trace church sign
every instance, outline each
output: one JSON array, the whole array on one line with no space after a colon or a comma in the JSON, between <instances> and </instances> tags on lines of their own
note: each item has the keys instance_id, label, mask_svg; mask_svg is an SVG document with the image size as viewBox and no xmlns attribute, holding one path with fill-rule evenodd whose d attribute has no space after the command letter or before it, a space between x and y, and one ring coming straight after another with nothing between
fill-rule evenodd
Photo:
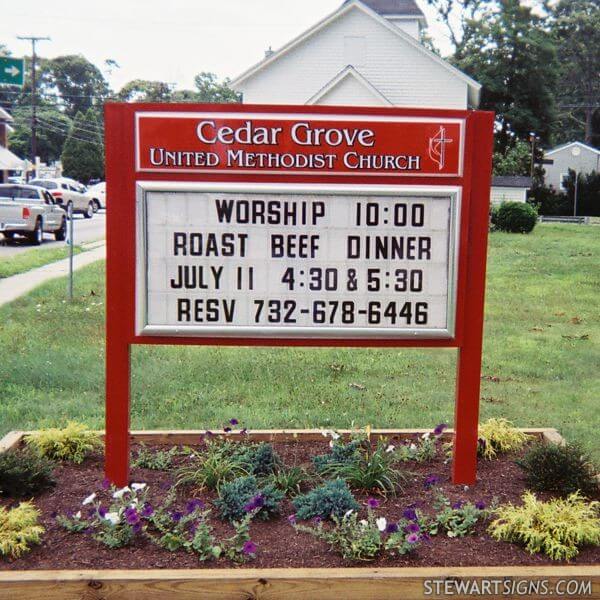
<instances>
[{"instance_id":1,"label":"church sign","mask_svg":"<svg viewBox=\"0 0 600 600\"><path fill-rule=\"evenodd\" d=\"M401 347L459 348L453 476L455 483L473 483L475 478L493 114L468 111L322 107L236 106L226 111L222 105L106 105L107 187L113 201L107 217L107 476L120 486L128 481L130 346L140 344Z\"/></svg>"},{"instance_id":2,"label":"church sign","mask_svg":"<svg viewBox=\"0 0 600 600\"><path fill-rule=\"evenodd\" d=\"M359 177L371 176L404 177L441 177L460 176L462 172L464 119L435 119L395 116L375 116L368 119L360 115L346 115L219 113L187 113L141 112L136 115L136 164L138 172L249 173L302 175L331 174Z\"/></svg>"}]
</instances>

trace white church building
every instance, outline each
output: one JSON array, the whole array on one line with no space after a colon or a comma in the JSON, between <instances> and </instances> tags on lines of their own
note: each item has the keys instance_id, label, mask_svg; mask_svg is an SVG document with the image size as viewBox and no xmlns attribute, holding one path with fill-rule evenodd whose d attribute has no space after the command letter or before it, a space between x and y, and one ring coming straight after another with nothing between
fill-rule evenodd
<instances>
[{"instance_id":1,"label":"white church building","mask_svg":"<svg viewBox=\"0 0 600 600\"><path fill-rule=\"evenodd\" d=\"M451 65L420 43L422 29L426 26L425 17L414 0L347 0L334 12L275 52L268 52L264 59L233 80L231 87L242 94L244 103L310 105L381 106L459 109L476 108L479 103L481 85Z\"/></svg>"}]
</instances>

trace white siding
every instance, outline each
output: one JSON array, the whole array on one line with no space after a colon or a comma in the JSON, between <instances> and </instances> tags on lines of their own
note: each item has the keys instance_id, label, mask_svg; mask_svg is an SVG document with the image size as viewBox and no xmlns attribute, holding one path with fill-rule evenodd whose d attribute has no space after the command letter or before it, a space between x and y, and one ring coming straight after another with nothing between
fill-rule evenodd
<instances>
[{"instance_id":1,"label":"white siding","mask_svg":"<svg viewBox=\"0 0 600 600\"><path fill-rule=\"evenodd\" d=\"M414 19L400 19L388 18L389 21L410 35L414 38L418 40L420 39L420 29L419 22Z\"/></svg>"},{"instance_id":2,"label":"white siding","mask_svg":"<svg viewBox=\"0 0 600 600\"><path fill-rule=\"evenodd\" d=\"M398 36L381 23L358 8L354 7L346 13L237 86L246 103L304 104L348 65L345 56L348 45L345 39L349 37L360 37L365 39L365 56L360 65L352 65L394 105L410 107L430 107L460 109L467 108L468 84ZM350 95L338 95L336 101L341 104L355 105L357 101ZM369 104L380 105L381 100L371 97Z\"/></svg>"},{"instance_id":3,"label":"white siding","mask_svg":"<svg viewBox=\"0 0 600 600\"><path fill-rule=\"evenodd\" d=\"M551 154L548 154L546 158L554 160L554 164L550 165L544 165L545 173L545 184L548 186L552 185L557 190L561 189L562 182L561 177L566 177L570 168L580 173L588 173L600 170L600 155L592 150L579 145L580 153L576 158L572 153L572 147L567 147Z\"/></svg>"},{"instance_id":4,"label":"white siding","mask_svg":"<svg viewBox=\"0 0 600 600\"><path fill-rule=\"evenodd\" d=\"M527 189L523 188L509 187L503 187L493 186L491 189L491 204L500 204L503 202L526 202L527 194Z\"/></svg>"},{"instance_id":5,"label":"white siding","mask_svg":"<svg viewBox=\"0 0 600 600\"><path fill-rule=\"evenodd\" d=\"M379 106L390 106L379 98L353 76L348 76L343 79L332 89L319 99L315 104L318 105L330 105Z\"/></svg>"}]
</instances>

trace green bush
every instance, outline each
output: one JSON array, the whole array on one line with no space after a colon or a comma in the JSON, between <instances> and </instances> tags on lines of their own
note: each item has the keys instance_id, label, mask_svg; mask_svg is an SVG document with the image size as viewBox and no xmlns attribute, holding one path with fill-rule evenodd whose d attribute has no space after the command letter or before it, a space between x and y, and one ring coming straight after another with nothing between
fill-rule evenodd
<instances>
[{"instance_id":1,"label":"green bush","mask_svg":"<svg viewBox=\"0 0 600 600\"><path fill-rule=\"evenodd\" d=\"M281 459L274 450L271 444L266 443L262 443L257 445L247 446L239 454L240 461L245 467L248 472L258 477L262 477L270 475L275 472L282 463Z\"/></svg>"},{"instance_id":2,"label":"green bush","mask_svg":"<svg viewBox=\"0 0 600 600\"><path fill-rule=\"evenodd\" d=\"M516 202L503 202L498 208L492 210L492 224L496 230L512 233L530 233L534 228L537 222L537 211L530 205L526 203Z\"/></svg>"},{"instance_id":3,"label":"green bush","mask_svg":"<svg viewBox=\"0 0 600 600\"><path fill-rule=\"evenodd\" d=\"M40 544L44 528L40 525L38 520L40 513L31 502L24 502L17 507L10 509L4 507L0 507L0 557L5 556L12 558L17 558L29 551L32 544Z\"/></svg>"},{"instance_id":4,"label":"green bush","mask_svg":"<svg viewBox=\"0 0 600 600\"><path fill-rule=\"evenodd\" d=\"M526 492L523 497L523 505L518 507L509 504L499 507L495 512L497 518L489 525L489 532L495 540L523 544L530 554L543 553L555 560L570 560L579 553L579 548L586 545L600 545L600 502L586 502L584 498L576 492L565 499L554 499L547 502L540 501L530 492Z\"/></svg>"},{"instance_id":5,"label":"green bush","mask_svg":"<svg viewBox=\"0 0 600 600\"><path fill-rule=\"evenodd\" d=\"M588 456L577 445L563 445L539 443L528 451L526 455L518 463L525 472L528 487L539 492L550 492L565 496L578 491L587 496L594 496L598 490L598 485L595 475L595 469Z\"/></svg>"},{"instance_id":6,"label":"green bush","mask_svg":"<svg viewBox=\"0 0 600 600\"><path fill-rule=\"evenodd\" d=\"M300 520L310 519L315 517L328 518L335 516L339 518L343 517L349 510L358 510L359 506L347 485L343 480L338 479L329 481L305 494L296 498L293 502L296 512L296 518Z\"/></svg>"},{"instance_id":7,"label":"green bush","mask_svg":"<svg viewBox=\"0 0 600 600\"><path fill-rule=\"evenodd\" d=\"M55 485L55 480L53 476L53 470L54 464L49 460L27 449L22 450L11 450L0 454L0 494L14 498L33 497Z\"/></svg>"},{"instance_id":8,"label":"green bush","mask_svg":"<svg viewBox=\"0 0 600 600\"><path fill-rule=\"evenodd\" d=\"M334 441L332 448L330 453L313 457L313 463L318 473L323 473L331 464L349 464L355 462L358 457L359 449L363 443L363 440L356 439L346 443L339 441Z\"/></svg>"},{"instance_id":9,"label":"green bush","mask_svg":"<svg viewBox=\"0 0 600 600\"><path fill-rule=\"evenodd\" d=\"M277 489L270 483L260 486L255 476L246 476L221 485L219 497L214 503L223 519L231 521L240 521L249 513L256 512L258 518L265 520L279 513L279 506L284 497L284 493Z\"/></svg>"},{"instance_id":10,"label":"green bush","mask_svg":"<svg viewBox=\"0 0 600 600\"><path fill-rule=\"evenodd\" d=\"M55 460L65 460L80 464L92 452L101 447L100 435L86 426L75 422L71 422L64 429L51 428L38 431L25 437L25 442L40 455Z\"/></svg>"}]
</instances>

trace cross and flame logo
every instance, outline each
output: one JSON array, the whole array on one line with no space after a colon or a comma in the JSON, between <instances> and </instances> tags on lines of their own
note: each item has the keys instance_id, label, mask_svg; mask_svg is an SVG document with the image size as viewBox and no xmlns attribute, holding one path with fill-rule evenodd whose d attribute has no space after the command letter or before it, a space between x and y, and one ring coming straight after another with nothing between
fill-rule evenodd
<instances>
[{"instance_id":1,"label":"cross and flame logo","mask_svg":"<svg viewBox=\"0 0 600 600\"><path fill-rule=\"evenodd\" d=\"M446 138L446 130L444 126L441 126L433 137L429 139L429 157L437 164L440 171L444 168L446 156L446 145L453 142L453 139Z\"/></svg>"}]
</instances>

